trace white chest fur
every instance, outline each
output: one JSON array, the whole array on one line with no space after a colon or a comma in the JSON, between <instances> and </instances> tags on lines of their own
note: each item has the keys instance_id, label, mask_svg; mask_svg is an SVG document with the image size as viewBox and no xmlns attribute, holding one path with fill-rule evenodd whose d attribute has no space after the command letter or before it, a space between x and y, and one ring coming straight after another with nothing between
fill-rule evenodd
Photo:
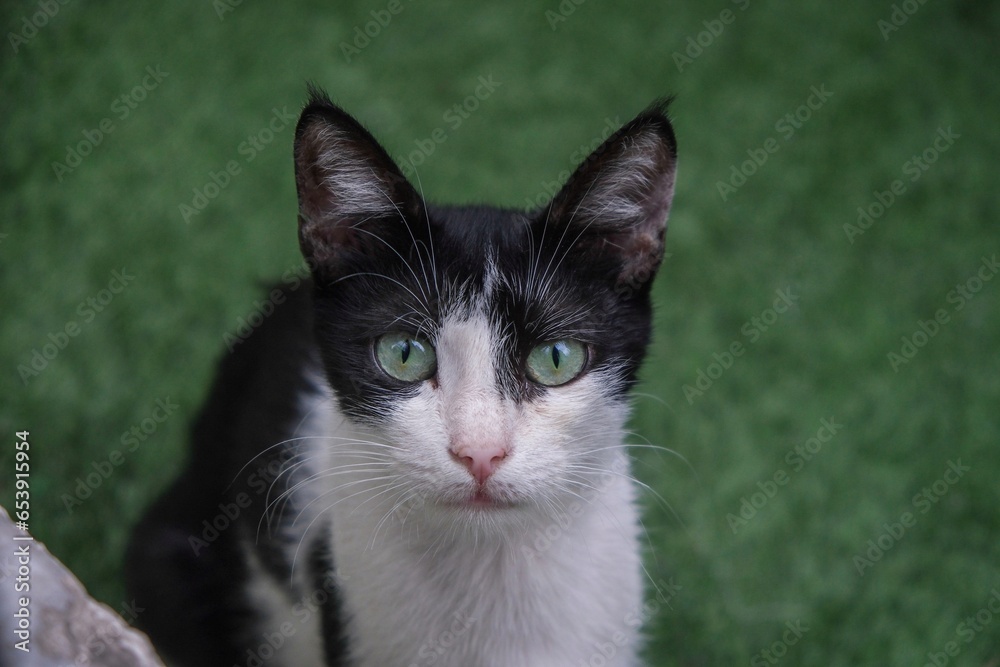
<instances>
[{"instance_id":1,"label":"white chest fur","mask_svg":"<svg viewBox=\"0 0 1000 667\"><path fill-rule=\"evenodd\" d=\"M350 620L351 638L361 665L496 667L527 665L555 667L589 664L590 656L609 643L618 649L611 665L634 665L638 628L628 621L641 603L641 584L635 536L636 519L627 482L617 477L600 496L545 521L529 521L521 534L494 539L463 534L437 539L430 535L419 536L416 528L385 528L373 544L373 525L364 517L381 515L352 511L345 505L334 510L334 554Z\"/></svg>"},{"instance_id":2,"label":"white chest fur","mask_svg":"<svg viewBox=\"0 0 1000 667\"><path fill-rule=\"evenodd\" d=\"M592 497L579 499L558 510L490 509L483 512L517 512L514 517L484 517L483 527L448 527L447 514L435 516L431 507L397 507L388 493L381 502L374 482L371 493L364 492L364 471L337 479L341 491L331 494L326 514L333 523L333 550L352 649L358 667L509 667L513 666L568 667L596 664L624 667L635 665L639 641L639 613L642 602L641 564L637 546L638 524L632 482L617 472L625 468L623 452L615 470L599 478L602 485Z\"/></svg>"}]
</instances>

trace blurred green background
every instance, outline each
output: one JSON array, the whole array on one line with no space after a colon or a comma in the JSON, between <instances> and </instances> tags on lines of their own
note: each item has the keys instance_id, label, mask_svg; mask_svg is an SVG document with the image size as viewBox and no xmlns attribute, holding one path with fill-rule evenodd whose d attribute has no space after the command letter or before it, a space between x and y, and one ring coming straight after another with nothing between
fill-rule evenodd
<instances>
[{"instance_id":1,"label":"blurred green background","mask_svg":"<svg viewBox=\"0 0 1000 667\"><path fill-rule=\"evenodd\" d=\"M1000 665L1000 617L987 606L1000 589L1000 311L997 156L1000 151L1000 6L986 1L833 3L608 1L472 3L418 1L243 3L207 0L195 3L5 2L0 17L2 151L0 155L0 428L10 443L0 450L0 503L11 508L14 431L31 431L32 531L112 608L122 604L121 559L128 529L180 466L188 428L230 333L254 310L262 283L298 266L290 127L271 119L301 109L307 81L315 81L373 130L395 156L414 157L423 189L432 200L525 206L545 194L604 133L662 95L673 94L681 169L664 266L656 283L656 337L636 401L633 441L670 447L678 456L637 448L635 473L664 499L647 494L648 566L652 579L680 587L648 620L649 665L852 665ZM481 76L498 83L465 115L446 114L475 94ZM90 474L89 497L66 506ZM157 400L178 405L164 421ZM447 138L425 150L438 127ZM232 160L240 173L218 176Z\"/></svg>"}]
</instances>

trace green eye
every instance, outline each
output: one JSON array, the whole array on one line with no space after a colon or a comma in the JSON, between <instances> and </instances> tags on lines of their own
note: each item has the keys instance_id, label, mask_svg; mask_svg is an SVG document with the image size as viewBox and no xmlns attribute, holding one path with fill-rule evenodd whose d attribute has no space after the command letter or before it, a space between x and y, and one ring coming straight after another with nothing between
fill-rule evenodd
<instances>
[{"instance_id":1,"label":"green eye","mask_svg":"<svg viewBox=\"0 0 1000 667\"><path fill-rule=\"evenodd\" d=\"M407 382L423 381L433 376L436 370L436 355L434 349L426 338L402 333L391 333L383 335L376 343L375 350L378 363L386 373L394 378Z\"/></svg>"},{"instance_id":2,"label":"green eye","mask_svg":"<svg viewBox=\"0 0 1000 667\"><path fill-rule=\"evenodd\" d=\"M548 386L556 386L564 384L578 376L584 367L587 357L586 348L581 342L573 340L557 340L543 343L535 347L528 355L526 370L528 377L537 383Z\"/></svg>"}]
</instances>

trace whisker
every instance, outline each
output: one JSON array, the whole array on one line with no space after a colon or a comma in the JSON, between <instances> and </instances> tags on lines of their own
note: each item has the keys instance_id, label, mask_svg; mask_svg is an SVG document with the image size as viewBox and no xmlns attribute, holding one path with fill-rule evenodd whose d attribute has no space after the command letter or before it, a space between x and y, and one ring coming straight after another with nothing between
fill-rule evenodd
<instances>
[{"instance_id":1,"label":"whisker","mask_svg":"<svg viewBox=\"0 0 1000 667\"><path fill-rule=\"evenodd\" d=\"M409 271L421 293L423 303L427 302L428 296L424 289L416 272L398 250L394 247L380 235L370 230L364 229L357 225L353 225L351 229L367 234L379 241L395 254L399 259L403 266ZM416 247L416 241L409 226L396 205L390 200L390 201L396 209L415 247ZM417 255L421 264L421 268L426 280L426 273L424 268L422 259L418 250ZM388 200L388 195L382 193Z\"/></svg>"},{"instance_id":2,"label":"whisker","mask_svg":"<svg viewBox=\"0 0 1000 667\"><path fill-rule=\"evenodd\" d=\"M328 511L341 502L362 493L368 491L368 488L337 500L316 514L303 531L300 539L293 554L291 569L293 573L296 564L300 548L305 541L309 531L317 520L318 520ZM336 489L323 493L320 497L324 496L336 491ZM293 526L298 521L298 516L293 522Z\"/></svg>"}]
</instances>

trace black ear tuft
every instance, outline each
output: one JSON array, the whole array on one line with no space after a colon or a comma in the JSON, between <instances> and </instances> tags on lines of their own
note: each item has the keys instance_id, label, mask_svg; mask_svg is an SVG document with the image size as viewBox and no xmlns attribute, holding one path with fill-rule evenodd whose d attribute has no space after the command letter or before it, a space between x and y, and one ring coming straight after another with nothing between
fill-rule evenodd
<instances>
[{"instance_id":1,"label":"black ear tuft","mask_svg":"<svg viewBox=\"0 0 1000 667\"><path fill-rule=\"evenodd\" d=\"M348 254L377 252L394 228L405 228L407 216L418 215L421 200L388 154L361 124L329 100L326 94L316 86L309 85L310 99L301 115L296 129L294 151L296 181L299 203L299 236L303 254L314 268L327 268L326 274Z\"/></svg>"},{"instance_id":2,"label":"black ear tuft","mask_svg":"<svg viewBox=\"0 0 1000 667\"><path fill-rule=\"evenodd\" d=\"M666 111L670 98L656 102L610 137L580 165L540 217L550 225L562 228L568 237L577 239L574 252L615 256L619 283L635 288L645 284L652 278L663 257L666 226L674 191L677 157L676 137Z\"/></svg>"},{"instance_id":3,"label":"black ear tuft","mask_svg":"<svg viewBox=\"0 0 1000 667\"><path fill-rule=\"evenodd\" d=\"M309 81L307 84L307 91L309 98L306 106L317 105L322 105L335 106L330 100L330 98L328 94L320 85L313 81Z\"/></svg>"}]
</instances>

